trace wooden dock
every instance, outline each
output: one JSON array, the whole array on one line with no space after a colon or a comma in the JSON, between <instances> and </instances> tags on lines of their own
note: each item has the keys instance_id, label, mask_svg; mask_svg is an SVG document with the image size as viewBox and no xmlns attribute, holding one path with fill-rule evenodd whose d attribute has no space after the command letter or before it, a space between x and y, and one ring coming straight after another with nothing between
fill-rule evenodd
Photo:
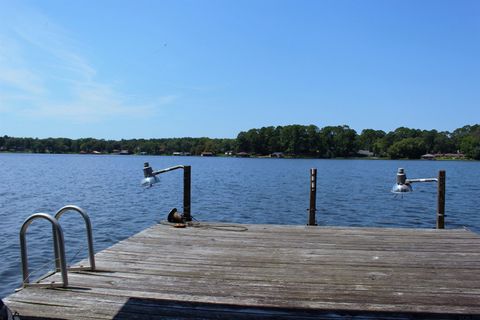
<instances>
[{"instance_id":1,"label":"wooden dock","mask_svg":"<svg viewBox=\"0 0 480 320\"><path fill-rule=\"evenodd\" d=\"M178 228L157 224L95 255L98 271L69 273L69 287L58 289L27 288L9 296L3 301L13 310L18 311L22 319L362 319L480 319L480 236L465 230L314 227L298 226L201 224L197 227ZM43 281L60 280L60 275L56 274Z\"/></svg>"}]
</instances>

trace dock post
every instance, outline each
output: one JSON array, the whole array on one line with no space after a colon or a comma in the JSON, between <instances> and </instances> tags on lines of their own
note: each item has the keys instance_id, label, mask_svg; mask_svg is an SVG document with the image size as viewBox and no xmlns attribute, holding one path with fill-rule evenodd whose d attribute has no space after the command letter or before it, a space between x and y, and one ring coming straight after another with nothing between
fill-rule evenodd
<instances>
[{"instance_id":1,"label":"dock post","mask_svg":"<svg viewBox=\"0 0 480 320\"><path fill-rule=\"evenodd\" d=\"M185 221L192 221L191 212L191 166L184 166L184 180L183 211Z\"/></svg>"},{"instance_id":2,"label":"dock post","mask_svg":"<svg viewBox=\"0 0 480 320\"><path fill-rule=\"evenodd\" d=\"M446 179L446 175L445 170L440 170L438 175L438 179L437 210L437 229L444 229L445 227L445 201Z\"/></svg>"},{"instance_id":3,"label":"dock post","mask_svg":"<svg viewBox=\"0 0 480 320\"><path fill-rule=\"evenodd\" d=\"M309 216L308 225L311 226L316 226L316 197L317 175L317 169L313 167L310 171L310 201Z\"/></svg>"}]
</instances>

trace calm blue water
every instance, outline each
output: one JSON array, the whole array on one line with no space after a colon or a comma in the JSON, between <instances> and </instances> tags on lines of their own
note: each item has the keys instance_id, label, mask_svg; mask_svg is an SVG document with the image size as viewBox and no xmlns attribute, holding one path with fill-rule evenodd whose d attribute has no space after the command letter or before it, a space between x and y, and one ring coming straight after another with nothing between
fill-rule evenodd
<instances>
[{"instance_id":1,"label":"calm blue water","mask_svg":"<svg viewBox=\"0 0 480 320\"><path fill-rule=\"evenodd\" d=\"M467 228L480 233L480 162L331 160L305 160L135 156L46 155L27 154L0 154L0 221L1 225L0 274L0 297L10 294L21 283L21 270L19 252L19 230L24 220L33 213L42 212L53 214L65 204L77 204L88 211L94 228L95 250L99 251L163 219L172 207L182 208L182 170L161 174L162 183L150 189L142 189L139 185L142 175L143 162L148 161L155 170L183 163L192 166L192 216L201 221L217 221L251 223L306 224L309 195L309 168L318 167L317 218L319 225L434 228L436 216L436 184L414 184L415 192L401 198L390 193L398 167L404 167L409 178L436 177L440 169L447 170L446 228ZM36 220L28 230L28 244L31 270L40 269L33 276L38 276L53 268L51 232L47 222ZM83 223L76 213L64 215L61 220L65 233L68 260L74 262L86 257L86 250Z\"/></svg>"}]
</instances>

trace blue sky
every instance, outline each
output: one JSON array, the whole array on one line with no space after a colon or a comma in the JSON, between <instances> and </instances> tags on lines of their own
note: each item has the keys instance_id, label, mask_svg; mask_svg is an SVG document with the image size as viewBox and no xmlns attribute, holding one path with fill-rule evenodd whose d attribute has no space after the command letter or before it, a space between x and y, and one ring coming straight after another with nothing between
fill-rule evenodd
<instances>
[{"instance_id":1,"label":"blue sky","mask_svg":"<svg viewBox=\"0 0 480 320\"><path fill-rule=\"evenodd\" d=\"M201 136L233 138L241 131L264 126L293 124L348 125L358 131L367 128L389 131L401 126L424 129L452 130L467 124L480 123L480 1L370 1L234 0L112 1L0 1L0 135L36 137L92 137L109 139Z\"/></svg>"}]
</instances>

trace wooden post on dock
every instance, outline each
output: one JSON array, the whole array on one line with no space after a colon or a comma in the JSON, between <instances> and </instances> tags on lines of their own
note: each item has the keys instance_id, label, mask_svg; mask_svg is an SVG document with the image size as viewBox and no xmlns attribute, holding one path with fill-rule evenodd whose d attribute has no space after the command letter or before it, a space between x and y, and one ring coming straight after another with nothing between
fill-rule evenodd
<instances>
[{"instance_id":1,"label":"wooden post on dock","mask_svg":"<svg viewBox=\"0 0 480 320\"><path fill-rule=\"evenodd\" d=\"M183 209L183 213L185 221L192 221L191 212L191 166L184 166L184 188Z\"/></svg>"},{"instance_id":2,"label":"wooden post on dock","mask_svg":"<svg viewBox=\"0 0 480 320\"><path fill-rule=\"evenodd\" d=\"M309 216L308 225L311 226L316 226L316 197L317 175L317 169L313 167L310 171L310 201Z\"/></svg>"},{"instance_id":3,"label":"wooden post on dock","mask_svg":"<svg viewBox=\"0 0 480 320\"><path fill-rule=\"evenodd\" d=\"M446 174L444 170L440 170L438 175L438 179L437 210L437 229L444 229L445 227L445 201L446 179Z\"/></svg>"}]
</instances>

